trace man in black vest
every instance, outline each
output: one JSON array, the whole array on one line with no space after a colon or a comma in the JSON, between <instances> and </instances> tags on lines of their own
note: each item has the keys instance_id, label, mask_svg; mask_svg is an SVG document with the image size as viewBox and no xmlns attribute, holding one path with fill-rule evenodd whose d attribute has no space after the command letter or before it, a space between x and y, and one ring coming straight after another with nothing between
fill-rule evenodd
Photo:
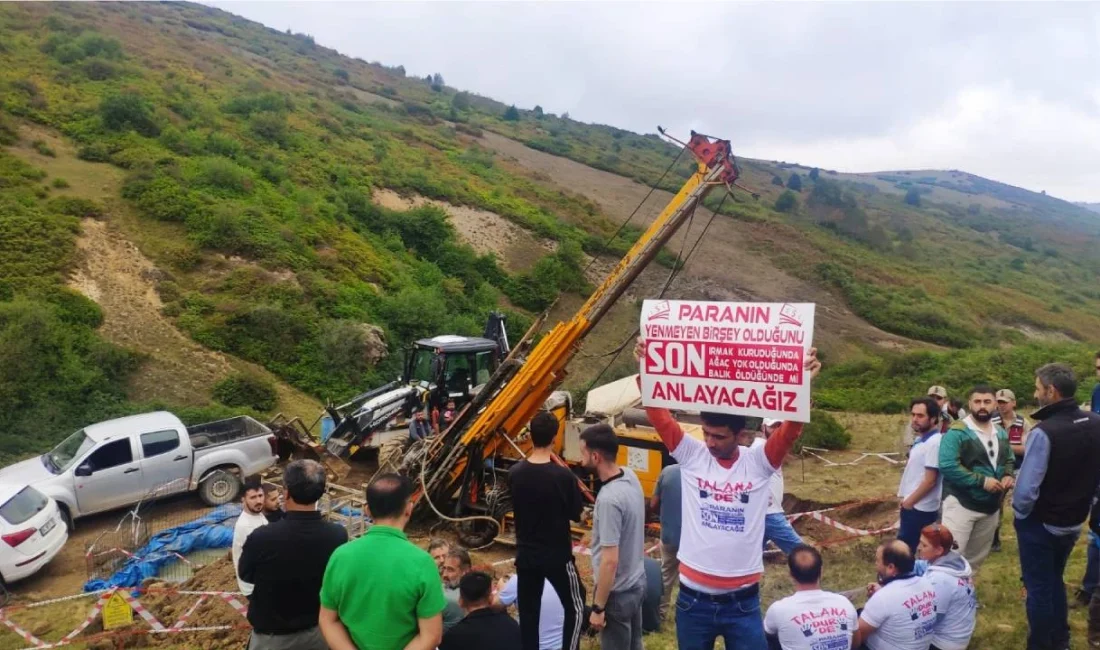
<instances>
[{"instance_id":1,"label":"man in black vest","mask_svg":"<svg viewBox=\"0 0 1100 650\"><path fill-rule=\"evenodd\" d=\"M1027 590L1028 650L1062 650L1070 646L1066 594L1063 578L1065 565L1091 507L1100 479L1100 416L1080 409L1076 400L1077 381L1071 368L1063 364L1048 364L1036 370L1035 397L1041 407L1032 417L1039 422L1027 437L1023 467L1019 470L1013 504L1023 579Z\"/></svg>"}]
</instances>

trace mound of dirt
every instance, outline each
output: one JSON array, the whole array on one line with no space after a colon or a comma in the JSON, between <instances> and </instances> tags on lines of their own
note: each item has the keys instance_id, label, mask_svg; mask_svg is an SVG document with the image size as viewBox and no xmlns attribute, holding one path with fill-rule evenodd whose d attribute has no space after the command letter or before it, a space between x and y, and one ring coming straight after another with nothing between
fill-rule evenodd
<instances>
[{"instance_id":1,"label":"mound of dirt","mask_svg":"<svg viewBox=\"0 0 1100 650\"><path fill-rule=\"evenodd\" d=\"M125 647L177 648L184 647L199 647L210 650L238 650L246 645L250 634L247 629L223 631L214 631L136 636L126 640ZM199 597L194 595L183 595L172 592L160 592L156 589L172 587L164 583L151 583L145 586L154 590L140 599L145 607L166 627L172 626L195 605ZM176 587L180 591L212 591L235 592L238 588L232 561L228 555L200 569L188 580ZM183 627L214 626L237 626L247 624L245 618L220 597L209 597L191 613ZM237 598L246 604L242 597Z\"/></svg>"}]
</instances>

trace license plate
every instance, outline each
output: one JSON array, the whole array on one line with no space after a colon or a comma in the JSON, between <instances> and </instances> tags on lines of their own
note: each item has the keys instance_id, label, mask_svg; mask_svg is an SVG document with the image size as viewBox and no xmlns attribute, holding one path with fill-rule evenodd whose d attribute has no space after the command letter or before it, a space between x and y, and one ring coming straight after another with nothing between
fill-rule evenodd
<instances>
[{"instance_id":1,"label":"license plate","mask_svg":"<svg viewBox=\"0 0 1100 650\"><path fill-rule=\"evenodd\" d=\"M42 536L46 536L56 525L56 520L51 519L47 523L40 527L39 531Z\"/></svg>"}]
</instances>

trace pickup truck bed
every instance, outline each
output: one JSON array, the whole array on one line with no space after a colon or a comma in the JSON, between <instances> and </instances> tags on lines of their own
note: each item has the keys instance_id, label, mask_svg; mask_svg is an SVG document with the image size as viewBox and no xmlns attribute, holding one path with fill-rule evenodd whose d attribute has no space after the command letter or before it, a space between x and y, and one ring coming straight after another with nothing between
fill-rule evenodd
<instances>
[{"instance_id":1,"label":"pickup truck bed","mask_svg":"<svg viewBox=\"0 0 1100 650\"><path fill-rule=\"evenodd\" d=\"M263 424L248 416L240 416L190 427L186 427L193 448L198 451L257 436L270 435L271 431Z\"/></svg>"}]
</instances>

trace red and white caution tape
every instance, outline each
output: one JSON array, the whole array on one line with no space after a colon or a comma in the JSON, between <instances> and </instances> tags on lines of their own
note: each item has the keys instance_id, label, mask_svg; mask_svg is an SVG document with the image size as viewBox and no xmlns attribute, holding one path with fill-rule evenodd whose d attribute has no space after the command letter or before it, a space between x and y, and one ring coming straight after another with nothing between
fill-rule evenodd
<instances>
[{"instance_id":1,"label":"red and white caution tape","mask_svg":"<svg viewBox=\"0 0 1100 650\"><path fill-rule=\"evenodd\" d=\"M36 648L49 647L46 643L20 627L0 612L0 622L17 634L25 641L31 644L30 648Z\"/></svg>"},{"instance_id":2,"label":"red and white caution tape","mask_svg":"<svg viewBox=\"0 0 1100 650\"><path fill-rule=\"evenodd\" d=\"M247 606L243 605L235 596L235 594L229 593L224 593L219 596L243 617L247 618Z\"/></svg>"},{"instance_id":3,"label":"red and white caution tape","mask_svg":"<svg viewBox=\"0 0 1100 650\"><path fill-rule=\"evenodd\" d=\"M898 528L897 524L892 525L884 528L873 530L868 530L858 529L816 512L814 513L805 513L810 518L855 536L868 536L892 531Z\"/></svg>"},{"instance_id":4,"label":"red and white caution tape","mask_svg":"<svg viewBox=\"0 0 1100 650\"><path fill-rule=\"evenodd\" d=\"M889 457L899 455L899 452L855 452L861 455L852 461L840 463L831 460L819 454L837 450L830 450L808 447L803 447L803 453L819 459L828 467L852 466L857 464L866 458L871 457L876 457L889 463L894 465L901 464L901 461Z\"/></svg>"},{"instance_id":5,"label":"red and white caution tape","mask_svg":"<svg viewBox=\"0 0 1100 650\"><path fill-rule=\"evenodd\" d=\"M142 633L158 634L182 632L215 631L247 629L248 624L185 627L188 620L209 597L216 597L224 601L243 617L247 618L247 607L238 598L241 592L197 591L183 591L170 588L154 588L145 589L144 593L172 593L198 596L197 601L170 627L164 626L129 590L116 588L56 598L32 603L20 604L0 608L0 623L13 631L30 644L22 650L36 650L66 646L78 642L86 642L91 638L112 637L112 632L83 639L76 638L101 615L103 608L115 592L119 592L137 615L148 624L149 629ZM21 627L7 616L10 611L33 608L93 596L98 597L86 618L73 630L56 642L44 641ZM134 634L133 630L119 634Z\"/></svg>"},{"instance_id":6,"label":"red and white caution tape","mask_svg":"<svg viewBox=\"0 0 1100 650\"><path fill-rule=\"evenodd\" d=\"M184 626L189 618L206 600L208 596L202 595L196 601L169 629L178 631L180 629Z\"/></svg>"},{"instance_id":7,"label":"red and white caution tape","mask_svg":"<svg viewBox=\"0 0 1100 650\"><path fill-rule=\"evenodd\" d=\"M150 627L154 631L162 631L166 629L164 625L150 612L127 590L119 590L123 597L131 607Z\"/></svg>"}]
</instances>

